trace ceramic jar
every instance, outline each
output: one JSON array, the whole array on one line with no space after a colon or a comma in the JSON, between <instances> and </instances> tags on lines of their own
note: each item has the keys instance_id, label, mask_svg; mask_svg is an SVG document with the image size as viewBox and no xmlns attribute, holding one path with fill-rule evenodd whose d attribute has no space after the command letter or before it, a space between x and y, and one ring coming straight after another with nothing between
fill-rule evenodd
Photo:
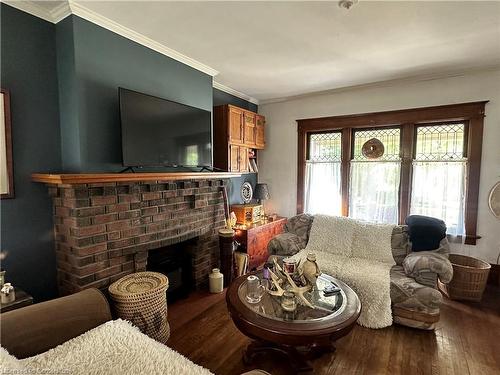
<instances>
[{"instance_id":1,"label":"ceramic jar","mask_svg":"<svg viewBox=\"0 0 500 375\"><path fill-rule=\"evenodd\" d=\"M209 277L209 289L211 293L221 293L223 290L223 275L218 268L214 268L210 274Z\"/></svg>"},{"instance_id":2,"label":"ceramic jar","mask_svg":"<svg viewBox=\"0 0 500 375\"><path fill-rule=\"evenodd\" d=\"M307 258L305 262L303 263L302 268L302 274L309 284L313 286L313 288L316 287L316 281L317 277L321 274L319 267L316 262L316 255L312 252L307 254Z\"/></svg>"},{"instance_id":3,"label":"ceramic jar","mask_svg":"<svg viewBox=\"0 0 500 375\"><path fill-rule=\"evenodd\" d=\"M4 304L12 302L15 300L15 292L14 287L10 284L12 283L5 283L2 288L0 292L1 298L1 303Z\"/></svg>"}]
</instances>

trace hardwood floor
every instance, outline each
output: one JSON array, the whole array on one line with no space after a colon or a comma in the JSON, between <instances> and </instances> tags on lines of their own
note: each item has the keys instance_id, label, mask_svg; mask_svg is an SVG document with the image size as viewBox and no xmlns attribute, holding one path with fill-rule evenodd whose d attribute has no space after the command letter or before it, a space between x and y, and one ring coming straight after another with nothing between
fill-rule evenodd
<instances>
[{"instance_id":1,"label":"hardwood floor","mask_svg":"<svg viewBox=\"0 0 500 375\"><path fill-rule=\"evenodd\" d=\"M396 325L382 330L372 330L358 326L347 336L337 341L335 353L325 355L313 361L314 374L453 374L461 375L468 374L477 375L500 374L500 287L488 287L481 304L460 302L445 300L441 310L441 319L435 332L422 331ZM256 368L264 369L274 375L290 374L291 370L285 360L279 356L262 356L257 365L245 366L242 361L242 352L251 340L239 332L232 322L227 311L224 295L211 295L207 293L193 293L189 298L177 302L169 307L169 316L172 332L168 345L198 364L207 368L218 375L235 375Z\"/></svg>"}]
</instances>

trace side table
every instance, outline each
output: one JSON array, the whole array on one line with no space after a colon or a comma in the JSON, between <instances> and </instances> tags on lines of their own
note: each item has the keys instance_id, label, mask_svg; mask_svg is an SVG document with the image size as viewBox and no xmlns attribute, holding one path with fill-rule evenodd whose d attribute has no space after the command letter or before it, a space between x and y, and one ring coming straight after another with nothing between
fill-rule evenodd
<instances>
[{"instance_id":1,"label":"side table","mask_svg":"<svg viewBox=\"0 0 500 375\"><path fill-rule=\"evenodd\" d=\"M23 307L33 304L33 297L23 290L17 287L15 287L15 297L16 297L14 301L3 304L4 303L1 304L0 311L1 313L14 310Z\"/></svg>"},{"instance_id":2,"label":"side table","mask_svg":"<svg viewBox=\"0 0 500 375\"><path fill-rule=\"evenodd\" d=\"M166 343L170 335L170 328L167 319L167 309L166 292L168 288L168 278L161 273L153 272L138 272L125 276L111 284L108 289L111 297L114 303L113 307L118 317L131 322L136 326L144 333L150 337L162 343Z\"/></svg>"},{"instance_id":3,"label":"side table","mask_svg":"<svg viewBox=\"0 0 500 375\"><path fill-rule=\"evenodd\" d=\"M239 250L247 253L249 257L248 271L251 271L261 267L267 261L269 254L267 248L267 246L270 240L277 235L283 232L287 219L283 217L277 217L275 220L271 221L264 220L253 224L242 225L235 227L235 240L241 244L241 248Z\"/></svg>"}]
</instances>

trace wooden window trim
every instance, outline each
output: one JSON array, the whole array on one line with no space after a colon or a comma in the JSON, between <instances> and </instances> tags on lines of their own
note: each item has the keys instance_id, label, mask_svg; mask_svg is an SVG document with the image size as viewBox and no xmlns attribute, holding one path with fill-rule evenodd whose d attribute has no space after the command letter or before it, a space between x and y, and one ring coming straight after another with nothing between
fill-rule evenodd
<instances>
[{"instance_id":1,"label":"wooden window trim","mask_svg":"<svg viewBox=\"0 0 500 375\"><path fill-rule=\"evenodd\" d=\"M360 128L373 128L397 126L401 128L401 180L399 196L399 223L402 224L409 213L411 193L411 174L414 151L416 127L436 123L466 121L467 153L467 171L465 209L465 225L466 233L465 244L475 245L480 236L477 235L477 220L482 141L486 101L388 111L297 120L298 132L297 208L297 214L304 212L304 192L307 145L308 133L326 131L342 131L342 214L348 217L349 205L349 168L352 151L352 130Z\"/></svg>"},{"instance_id":2,"label":"wooden window trim","mask_svg":"<svg viewBox=\"0 0 500 375\"><path fill-rule=\"evenodd\" d=\"M10 92L6 89L0 88L0 92L4 95L4 105L5 127L5 135L6 157L7 173L9 189L9 192L4 194L0 194L0 199L10 199L15 197L14 192L14 183L12 147L12 127L11 122L10 99Z\"/></svg>"}]
</instances>

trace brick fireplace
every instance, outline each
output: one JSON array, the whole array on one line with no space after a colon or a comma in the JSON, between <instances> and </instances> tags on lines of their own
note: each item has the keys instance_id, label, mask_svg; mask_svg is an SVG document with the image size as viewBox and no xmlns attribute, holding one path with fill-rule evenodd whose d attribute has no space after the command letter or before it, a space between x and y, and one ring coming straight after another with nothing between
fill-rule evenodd
<instances>
[{"instance_id":1,"label":"brick fireplace","mask_svg":"<svg viewBox=\"0 0 500 375\"><path fill-rule=\"evenodd\" d=\"M210 270L219 262L218 239L218 229L224 226L224 211L222 189L225 183L225 179L204 179L200 180L166 181L106 182L90 183L59 183L48 188L53 199L56 252L59 290L62 295L76 292L89 287L104 288L121 277L134 272L146 270L148 251L191 239L189 249L191 253L193 285L198 289L207 283Z\"/></svg>"}]
</instances>

